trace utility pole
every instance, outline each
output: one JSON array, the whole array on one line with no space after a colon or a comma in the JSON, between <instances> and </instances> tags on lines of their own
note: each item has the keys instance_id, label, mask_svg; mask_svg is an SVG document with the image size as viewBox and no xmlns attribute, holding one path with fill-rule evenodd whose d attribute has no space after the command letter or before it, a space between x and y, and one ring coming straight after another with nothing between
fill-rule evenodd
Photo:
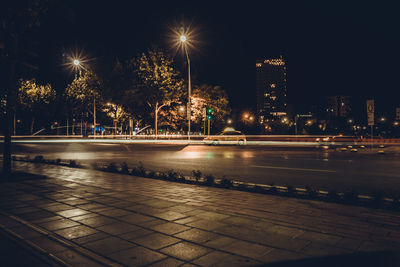
<instances>
[{"instance_id":1,"label":"utility pole","mask_svg":"<svg viewBox=\"0 0 400 267\"><path fill-rule=\"evenodd\" d=\"M96 137L96 107L95 96L93 99L93 124L94 125L93 130L93 134L95 140Z\"/></svg>"},{"instance_id":2,"label":"utility pole","mask_svg":"<svg viewBox=\"0 0 400 267\"><path fill-rule=\"evenodd\" d=\"M205 106L203 110L204 112L204 118L203 116L204 120L203 122L204 126L203 127L204 135L206 135L206 122L207 116L206 112L206 108Z\"/></svg>"}]
</instances>

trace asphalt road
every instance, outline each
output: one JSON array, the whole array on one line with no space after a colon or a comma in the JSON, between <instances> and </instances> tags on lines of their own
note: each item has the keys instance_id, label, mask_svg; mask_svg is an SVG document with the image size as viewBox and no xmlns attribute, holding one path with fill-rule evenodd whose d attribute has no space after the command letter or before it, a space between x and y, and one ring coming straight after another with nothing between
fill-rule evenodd
<instances>
[{"instance_id":1,"label":"asphalt road","mask_svg":"<svg viewBox=\"0 0 400 267\"><path fill-rule=\"evenodd\" d=\"M80 143L71 142L67 143L27 143L13 144L13 153L20 156L25 155L42 155L47 159L73 159L85 164L93 162L108 163L112 162L119 163L126 162L130 166L135 166L142 162L146 169L157 171L166 171L172 169L189 175L192 170L199 170L204 174L211 174L218 178L224 177L231 179L264 184L289 185L304 187L308 185L327 190L332 189L340 191L355 190L360 193L370 193L381 190L387 193L400 192L400 149L385 148L389 153L379 155L366 149L360 150L356 153L348 152L340 152L315 146L302 147L296 146L221 146L166 144L150 144Z\"/></svg>"}]
</instances>

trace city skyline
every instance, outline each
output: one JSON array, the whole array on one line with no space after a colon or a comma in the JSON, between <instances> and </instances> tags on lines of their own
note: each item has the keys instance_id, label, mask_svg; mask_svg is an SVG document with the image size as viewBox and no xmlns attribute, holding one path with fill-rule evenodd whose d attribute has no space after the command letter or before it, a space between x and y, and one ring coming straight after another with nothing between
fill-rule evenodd
<instances>
[{"instance_id":1,"label":"city skyline","mask_svg":"<svg viewBox=\"0 0 400 267\"><path fill-rule=\"evenodd\" d=\"M52 36L40 48L39 79L61 81L67 77L60 63L63 50L82 50L93 60L93 64L101 62L108 64L117 58L122 60L132 58L153 44L170 50L169 34L172 27L179 27L180 23L191 26L196 32L197 41L196 48L191 53L192 73L194 81L222 86L228 92L233 108L245 108L255 105L254 61L258 58L274 58L283 55L288 68L287 77L288 102L293 104L300 110L331 95L348 95L358 98L374 98L383 109L396 104L397 91L396 70L395 62L399 55L397 48L400 39L395 35L395 20L389 6L378 6L351 4L345 6L340 3L327 7L310 4L290 4L285 12L281 12L282 5L267 3L263 6L252 5L242 8L235 5L214 4L212 10L207 3L194 5L176 3L160 4L151 17L143 15L141 11L151 8L146 4L135 5L117 1L112 5L100 2L95 6L87 2L80 3L73 1L68 3L60 1L60 5L52 5L52 24L44 23L39 37ZM175 53L175 59L184 73L184 56L180 53Z\"/></svg>"}]
</instances>

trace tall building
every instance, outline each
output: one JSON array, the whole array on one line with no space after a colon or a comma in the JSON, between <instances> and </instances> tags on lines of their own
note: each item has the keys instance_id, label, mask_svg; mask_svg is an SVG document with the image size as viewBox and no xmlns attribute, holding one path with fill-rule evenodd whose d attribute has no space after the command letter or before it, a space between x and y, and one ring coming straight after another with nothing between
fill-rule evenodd
<instances>
[{"instance_id":1,"label":"tall building","mask_svg":"<svg viewBox=\"0 0 400 267\"><path fill-rule=\"evenodd\" d=\"M257 101L257 114L260 123L263 123L267 119L279 117L287 115L287 99L286 76L286 64L282 57L275 59L264 59L256 61L256 79Z\"/></svg>"},{"instance_id":2,"label":"tall building","mask_svg":"<svg viewBox=\"0 0 400 267\"><path fill-rule=\"evenodd\" d=\"M326 111L328 115L328 118L346 117L350 115L351 111L351 97L349 96L342 96L338 95L340 96L333 96L327 97L326 107Z\"/></svg>"}]
</instances>

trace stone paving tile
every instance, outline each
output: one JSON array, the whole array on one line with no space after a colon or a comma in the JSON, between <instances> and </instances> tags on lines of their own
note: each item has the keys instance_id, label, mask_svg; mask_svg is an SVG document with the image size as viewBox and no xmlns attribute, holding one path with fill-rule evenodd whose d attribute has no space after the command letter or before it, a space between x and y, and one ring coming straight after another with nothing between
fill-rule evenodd
<instances>
[{"instance_id":1,"label":"stone paving tile","mask_svg":"<svg viewBox=\"0 0 400 267\"><path fill-rule=\"evenodd\" d=\"M99 213L99 214L111 217L119 217L124 216L130 214L130 212L125 210L114 208L110 209L104 210L96 212Z\"/></svg>"},{"instance_id":2,"label":"stone paving tile","mask_svg":"<svg viewBox=\"0 0 400 267\"><path fill-rule=\"evenodd\" d=\"M221 236L214 233L209 232L198 229L191 229L177 234L175 236L179 238L187 240L192 242L199 243L203 243L208 242L212 240L216 239Z\"/></svg>"},{"instance_id":3,"label":"stone paving tile","mask_svg":"<svg viewBox=\"0 0 400 267\"><path fill-rule=\"evenodd\" d=\"M75 206L89 203L89 201L87 200L76 198L73 199L61 201L59 201L69 205Z\"/></svg>"},{"instance_id":4,"label":"stone paving tile","mask_svg":"<svg viewBox=\"0 0 400 267\"><path fill-rule=\"evenodd\" d=\"M138 230L140 227L128 223L122 222L117 222L115 223L109 224L98 227L96 229L110 234L117 235L121 234Z\"/></svg>"},{"instance_id":5,"label":"stone paving tile","mask_svg":"<svg viewBox=\"0 0 400 267\"><path fill-rule=\"evenodd\" d=\"M199 257L211 251L210 249L196 245L186 242L181 242L176 244L160 250L161 252L185 261L190 261Z\"/></svg>"},{"instance_id":6,"label":"stone paving tile","mask_svg":"<svg viewBox=\"0 0 400 267\"><path fill-rule=\"evenodd\" d=\"M148 266L155 267L171 267L182 266L183 263L184 265L184 262L177 260L173 258L166 258L166 259L156 262Z\"/></svg>"},{"instance_id":7,"label":"stone paving tile","mask_svg":"<svg viewBox=\"0 0 400 267\"><path fill-rule=\"evenodd\" d=\"M309 232L306 234L305 235L304 231L296 228L279 225L274 225L270 227L264 230L275 234L283 235L294 238L295 237L302 236L306 236L311 238L313 237L317 238L316 236L312 236L311 232ZM329 239L329 236L327 236L326 239Z\"/></svg>"},{"instance_id":8,"label":"stone paving tile","mask_svg":"<svg viewBox=\"0 0 400 267\"><path fill-rule=\"evenodd\" d=\"M278 249L273 249L261 257L258 257L258 260L262 261L262 262L270 264L273 263L281 262L298 260L303 259L311 257L309 256L304 254L292 252L284 250Z\"/></svg>"},{"instance_id":9,"label":"stone paving tile","mask_svg":"<svg viewBox=\"0 0 400 267\"><path fill-rule=\"evenodd\" d=\"M302 234L296 237L299 239L301 239L308 240L314 242L327 244L330 245L334 245L338 243L342 238L342 237L331 235L315 232L311 232L307 231Z\"/></svg>"},{"instance_id":10,"label":"stone paving tile","mask_svg":"<svg viewBox=\"0 0 400 267\"><path fill-rule=\"evenodd\" d=\"M238 266L254 266L260 264L258 261L226 253L218 251L213 251L193 261L194 264L202 266L225 266L229 267Z\"/></svg>"},{"instance_id":11,"label":"stone paving tile","mask_svg":"<svg viewBox=\"0 0 400 267\"><path fill-rule=\"evenodd\" d=\"M42 208L49 211L56 212L67 210L73 209L74 207L69 205L61 204L52 204L47 206L43 206L40 208Z\"/></svg>"},{"instance_id":12,"label":"stone paving tile","mask_svg":"<svg viewBox=\"0 0 400 267\"><path fill-rule=\"evenodd\" d=\"M100 208L107 208L107 206L101 204L95 203L86 203L88 204L77 205L77 206L79 209L90 210L88 211Z\"/></svg>"},{"instance_id":13,"label":"stone paving tile","mask_svg":"<svg viewBox=\"0 0 400 267\"><path fill-rule=\"evenodd\" d=\"M224 236L219 236L214 239L210 241L204 243L203 245L209 247L217 249L219 249L223 247L228 246L237 241L237 239L232 238Z\"/></svg>"},{"instance_id":14,"label":"stone paving tile","mask_svg":"<svg viewBox=\"0 0 400 267\"><path fill-rule=\"evenodd\" d=\"M89 258L85 257L78 253L74 251L70 250L66 250L56 253L55 255L71 266L82 267L90 266L91 267L100 266L98 267L103 266L103 265L94 261Z\"/></svg>"},{"instance_id":15,"label":"stone paving tile","mask_svg":"<svg viewBox=\"0 0 400 267\"><path fill-rule=\"evenodd\" d=\"M236 241L226 246L221 247L220 249L234 254L243 256L255 259L262 257L266 254L272 250L272 248L270 247L260 245L243 241Z\"/></svg>"},{"instance_id":16,"label":"stone paving tile","mask_svg":"<svg viewBox=\"0 0 400 267\"><path fill-rule=\"evenodd\" d=\"M268 235L270 236L260 239L259 238L260 244L261 243L268 246L289 250L295 252L297 252L301 250L311 243L310 242L310 241L292 238L290 238L280 235Z\"/></svg>"},{"instance_id":17,"label":"stone paving tile","mask_svg":"<svg viewBox=\"0 0 400 267\"><path fill-rule=\"evenodd\" d=\"M174 205L176 206L172 206L167 208L168 210L180 213L186 213L193 210L197 209L198 208L193 206L187 205Z\"/></svg>"},{"instance_id":18,"label":"stone paving tile","mask_svg":"<svg viewBox=\"0 0 400 267\"><path fill-rule=\"evenodd\" d=\"M172 211L168 211L166 212L165 212L157 214L153 214L153 216L166 220L171 220L169 221L181 219L189 216L176 212Z\"/></svg>"},{"instance_id":19,"label":"stone paving tile","mask_svg":"<svg viewBox=\"0 0 400 267\"><path fill-rule=\"evenodd\" d=\"M151 228L152 226L161 225L159 224L163 224L167 221L163 220L155 219L154 220L142 222L136 223L135 224L145 228Z\"/></svg>"},{"instance_id":20,"label":"stone paving tile","mask_svg":"<svg viewBox=\"0 0 400 267\"><path fill-rule=\"evenodd\" d=\"M59 219L61 220L56 220L39 224L39 226L51 231L59 230L62 229L66 228L80 225L79 223L68 219Z\"/></svg>"},{"instance_id":21,"label":"stone paving tile","mask_svg":"<svg viewBox=\"0 0 400 267\"><path fill-rule=\"evenodd\" d=\"M78 225L80 226L75 226L56 231L55 233L62 236L67 239L73 239L86 236L91 235L98 232L98 231L92 228L86 227L88 226Z\"/></svg>"},{"instance_id":22,"label":"stone paving tile","mask_svg":"<svg viewBox=\"0 0 400 267\"><path fill-rule=\"evenodd\" d=\"M196 215L195 216L200 218L201 219L216 221L222 220L228 218L229 216L230 215L226 215L219 213L207 211Z\"/></svg>"},{"instance_id":23,"label":"stone paving tile","mask_svg":"<svg viewBox=\"0 0 400 267\"><path fill-rule=\"evenodd\" d=\"M21 214L18 215L18 217L25 219L23 220L32 221L46 218L53 217L54 217L55 214L47 211L41 210L39 211L33 212Z\"/></svg>"},{"instance_id":24,"label":"stone paving tile","mask_svg":"<svg viewBox=\"0 0 400 267\"><path fill-rule=\"evenodd\" d=\"M73 209L61 211L56 212L57 214L67 218L72 217L83 215L89 213L89 211L81 209L76 208L74 209Z\"/></svg>"},{"instance_id":25,"label":"stone paving tile","mask_svg":"<svg viewBox=\"0 0 400 267\"><path fill-rule=\"evenodd\" d=\"M84 244L84 246L102 255L109 255L118 251L134 247L137 245L122 239L115 237L109 237L107 238L106 238L90 242Z\"/></svg>"},{"instance_id":26,"label":"stone paving tile","mask_svg":"<svg viewBox=\"0 0 400 267\"><path fill-rule=\"evenodd\" d=\"M156 231L171 235L173 235L177 233L182 232L191 228L189 227L178 224L172 223L167 223L161 224L150 227L152 229Z\"/></svg>"},{"instance_id":27,"label":"stone paving tile","mask_svg":"<svg viewBox=\"0 0 400 267\"><path fill-rule=\"evenodd\" d=\"M217 228L224 228L228 226L229 225L220 222L209 220L199 220L185 224L189 226L211 231Z\"/></svg>"},{"instance_id":28,"label":"stone paving tile","mask_svg":"<svg viewBox=\"0 0 400 267\"><path fill-rule=\"evenodd\" d=\"M130 240L130 241L143 246L154 250L158 250L167 246L180 242L181 240L170 236L158 233L153 233L155 234L152 234L133 239Z\"/></svg>"},{"instance_id":29,"label":"stone paving tile","mask_svg":"<svg viewBox=\"0 0 400 267\"><path fill-rule=\"evenodd\" d=\"M157 252L147 249L143 247L134 247L129 249L117 252L108 256L119 262L128 266L144 266L161 260L162 259L166 258L166 256Z\"/></svg>"},{"instance_id":30,"label":"stone paving tile","mask_svg":"<svg viewBox=\"0 0 400 267\"><path fill-rule=\"evenodd\" d=\"M135 214L126 215L128 216L119 217L119 220L127 222L134 224L136 224L142 222L150 221L154 220L154 217L147 216L139 214L133 213Z\"/></svg>"},{"instance_id":31,"label":"stone paving tile","mask_svg":"<svg viewBox=\"0 0 400 267\"><path fill-rule=\"evenodd\" d=\"M71 217L67 218L71 220L77 221L77 222L85 219L89 219L90 218L99 216L98 214L94 213L85 213L87 214Z\"/></svg>"},{"instance_id":32,"label":"stone paving tile","mask_svg":"<svg viewBox=\"0 0 400 267\"><path fill-rule=\"evenodd\" d=\"M120 233L119 237L124 239L130 241L137 238L149 235L157 232L152 231L147 229L140 228L137 230L132 232L121 234Z\"/></svg>"},{"instance_id":33,"label":"stone paving tile","mask_svg":"<svg viewBox=\"0 0 400 267\"><path fill-rule=\"evenodd\" d=\"M64 219L63 217L53 214L53 216L49 217L41 218L33 220L31 220L31 222L37 224L53 221L57 220Z\"/></svg>"},{"instance_id":34,"label":"stone paving tile","mask_svg":"<svg viewBox=\"0 0 400 267\"><path fill-rule=\"evenodd\" d=\"M96 227L113 223L115 223L118 221L116 220L108 217L102 216L93 216L95 217L86 218L81 220L77 220L81 223L92 227Z\"/></svg>"},{"instance_id":35,"label":"stone paving tile","mask_svg":"<svg viewBox=\"0 0 400 267\"><path fill-rule=\"evenodd\" d=\"M173 221L176 223L183 224L185 224L190 223L201 219L197 218L199 217L188 217L186 218Z\"/></svg>"},{"instance_id":36,"label":"stone paving tile","mask_svg":"<svg viewBox=\"0 0 400 267\"><path fill-rule=\"evenodd\" d=\"M110 237L110 235L102 232L96 232L96 233L81 237L73 239L72 241L79 244L82 244L98 240Z\"/></svg>"},{"instance_id":37,"label":"stone paving tile","mask_svg":"<svg viewBox=\"0 0 400 267\"><path fill-rule=\"evenodd\" d=\"M153 200L149 200L144 202L143 203L143 204L156 208L168 208L176 205L176 203L168 201Z\"/></svg>"}]
</instances>

